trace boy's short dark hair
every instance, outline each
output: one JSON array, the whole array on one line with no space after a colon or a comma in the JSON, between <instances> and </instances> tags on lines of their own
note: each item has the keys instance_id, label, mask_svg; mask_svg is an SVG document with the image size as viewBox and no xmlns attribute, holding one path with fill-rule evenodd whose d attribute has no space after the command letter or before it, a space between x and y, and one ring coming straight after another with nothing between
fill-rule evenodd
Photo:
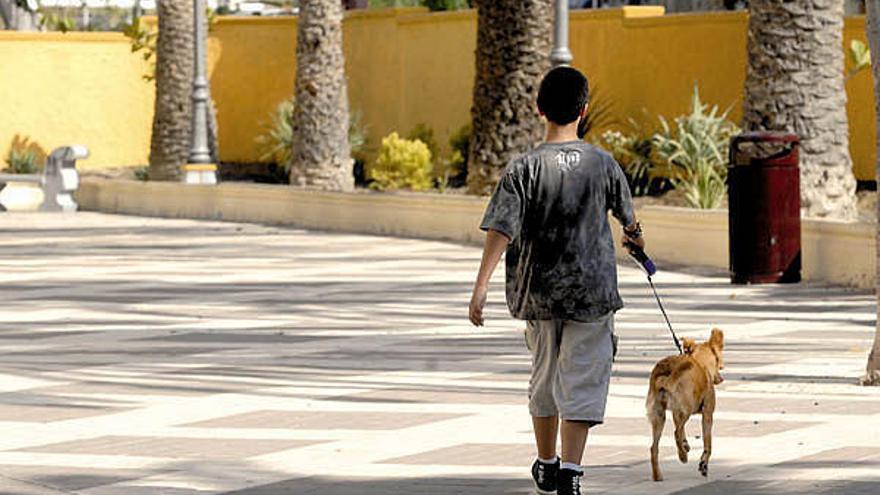
<instances>
[{"instance_id":1,"label":"boy's short dark hair","mask_svg":"<svg viewBox=\"0 0 880 495\"><path fill-rule=\"evenodd\" d=\"M541 82L537 99L538 108L549 121L561 125L569 124L578 119L580 113L588 102L589 92L589 85L586 76L576 69L568 66L561 66L551 70L546 74Z\"/></svg>"}]
</instances>

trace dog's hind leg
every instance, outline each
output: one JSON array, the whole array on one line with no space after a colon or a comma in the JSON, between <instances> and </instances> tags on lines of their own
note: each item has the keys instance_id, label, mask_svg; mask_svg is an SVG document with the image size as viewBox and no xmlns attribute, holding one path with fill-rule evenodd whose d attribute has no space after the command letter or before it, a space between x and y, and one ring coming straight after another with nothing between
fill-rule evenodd
<instances>
[{"instance_id":1,"label":"dog's hind leg","mask_svg":"<svg viewBox=\"0 0 880 495\"><path fill-rule=\"evenodd\" d=\"M673 419L675 426L675 437L679 459L683 463L687 463L688 459L688 453L690 448L686 438L685 426L689 416L679 410L673 409Z\"/></svg>"},{"instance_id":2,"label":"dog's hind leg","mask_svg":"<svg viewBox=\"0 0 880 495\"><path fill-rule=\"evenodd\" d=\"M708 465L712 449L712 431L714 407L714 397L713 395L704 407L702 413L703 452L701 458L698 469L705 478L708 474Z\"/></svg>"},{"instance_id":3,"label":"dog's hind leg","mask_svg":"<svg viewBox=\"0 0 880 495\"><path fill-rule=\"evenodd\" d=\"M660 470L658 458L659 454L659 443L664 427L666 419L666 410L664 405L657 400L655 400L648 411L648 416L651 424L653 436L653 442L650 449L651 459L652 477L654 481L663 481L663 477Z\"/></svg>"}]
</instances>

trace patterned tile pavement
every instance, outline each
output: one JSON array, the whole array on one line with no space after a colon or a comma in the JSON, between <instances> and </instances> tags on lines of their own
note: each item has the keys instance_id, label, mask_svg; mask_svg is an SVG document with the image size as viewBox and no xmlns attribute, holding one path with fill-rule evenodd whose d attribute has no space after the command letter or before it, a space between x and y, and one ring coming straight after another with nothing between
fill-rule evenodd
<instances>
[{"instance_id":1,"label":"patterned tile pavement","mask_svg":"<svg viewBox=\"0 0 880 495\"><path fill-rule=\"evenodd\" d=\"M486 329L470 329L464 317L470 286L480 255L477 248L437 242L311 232L255 225L151 219L82 213L73 216L0 214L0 295L4 312L0 324L0 495L280 494L530 494L527 466L533 454L525 394L529 361L522 342L522 324L507 318L499 276L493 282ZM674 351L640 272L624 264L619 272L627 308L618 315L617 330L622 339L605 425L592 431L586 456L588 493L661 494L880 494L880 390L856 387L875 324L874 298L868 293L812 285L732 287L722 274L666 267L656 280L680 333L703 338L714 325L727 331L727 381L721 386L710 478L698 477L695 463L678 464L668 427L662 445L665 483L650 483L647 462L649 428L642 413L646 381L653 362ZM698 420L689 426L694 459L700 455Z\"/></svg>"}]
</instances>

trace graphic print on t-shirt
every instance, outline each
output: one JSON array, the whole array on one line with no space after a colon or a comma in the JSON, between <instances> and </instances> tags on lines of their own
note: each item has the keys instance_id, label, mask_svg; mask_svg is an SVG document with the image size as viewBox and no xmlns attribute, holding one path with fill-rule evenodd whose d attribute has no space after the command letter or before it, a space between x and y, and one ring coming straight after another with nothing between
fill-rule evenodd
<instances>
[{"instance_id":1,"label":"graphic print on t-shirt","mask_svg":"<svg viewBox=\"0 0 880 495\"><path fill-rule=\"evenodd\" d=\"M580 162L581 156L581 152L577 150L559 150L555 157L557 166L564 170L570 170L574 166Z\"/></svg>"}]
</instances>

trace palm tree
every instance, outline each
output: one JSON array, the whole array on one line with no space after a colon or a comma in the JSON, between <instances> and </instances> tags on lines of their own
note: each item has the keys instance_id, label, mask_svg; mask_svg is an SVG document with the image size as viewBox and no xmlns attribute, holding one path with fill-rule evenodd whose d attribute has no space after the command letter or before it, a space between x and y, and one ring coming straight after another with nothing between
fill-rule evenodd
<instances>
[{"instance_id":1,"label":"palm tree","mask_svg":"<svg viewBox=\"0 0 880 495\"><path fill-rule=\"evenodd\" d=\"M301 0L296 54L297 60L297 70L295 86L295 108L292 120L292 148L290 174L290 184L329 190L350 190L354 188L353 163L348 137L349 114L342 42L342 3L338 0Z\"/></svg>"},{"instance_id":2,"label":"palm tree","mask_svg":"<svg viewBox=\"0 0 880 495\"><path fill-rule=\"evenodd\" d=\"M159 35L156 47L156 67L154 76L156 87L156 95L151 144L149 177L153 180L177 180L180 176L180 166L186 163L192 139L192 90L194 67L194 42L195 36L193 20L194 9L193 0L175 1L160 0L157 4L159 23ZM217 163L219 159L218 128L215 106L208 86L208 143L212 162Z\"/></svg>"},{"instance_id":3,"label":"palm tree","mask_svg":"<svg viewBox=\"0 0 880 495\"><path fill-rule=\"evenodd\" d=\"M877 149L880 153L880 0L866 0L867 14L866 31L871 50L874 80L875 100L875 108L877 112L878 127L877 134ZM864 384L880 385L880 200L877 201L878 208L877 241L877 268L876 281L878 289L878 321L873 346L868 358L866 369L866 376L863 380ZM878 156L876 179L880 185L880 155Z\"/></svg>"},{"instance_id":4,"label":"palm tree","mask_svg":"<svg viewBox=\"0 0 880 495\"><path fill-rule=\"evenodd\" d=\"M551 46L553 8L551 0L475 0L478 16L478 27L476 57L476 73L471 114L473 131L468 164L468 190L476 195L490 193L500 173L514 155L528 150L543 138L544 125L537 111L535 102L540 79L549 67L548 56Z\"/></svg>"},{"instance_id":5,"label":"palm tree","mask_svg":"<svg viewBox=\"0 0 880 495\"><path fill-rule=\"evenodd\" d=\"M748 47L748 65L743 125L746 130L765 130L793 132L801 136L801 193L804 212L810 216L852 218L856 215L855 186L849 149L842 47L844 0L830 0L826 2L762 0L749 1Z\"/></svg>"},{"instance_id":6,"label":"palm tree","mask_svg":"<svg viewBox=\"0 0 880 495\"><path fill-rule=\"evenodd\" d=\"M159 32L156 50L156 93L149 163L149 175L152 180L177 180L180 176L180 166L186 163L190 147L192 106L191 96L193 77L194 6L192 0L157 0Z\"/></svg>"}]
</instances>

